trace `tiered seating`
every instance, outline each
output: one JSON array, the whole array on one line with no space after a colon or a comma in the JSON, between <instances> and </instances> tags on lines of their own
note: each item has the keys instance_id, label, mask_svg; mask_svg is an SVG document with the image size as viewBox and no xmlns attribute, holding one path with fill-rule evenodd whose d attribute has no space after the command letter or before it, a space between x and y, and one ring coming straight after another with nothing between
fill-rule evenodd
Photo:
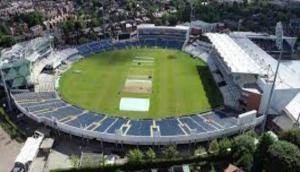
<instances>
[{"instance_id":1,"label":"tiered seating","mask_svg":"<svg viewBox=\"0 0 300 172\"><path fill-rule=\"evenodd\" d=\"M16 101L21 102L34 102L34 101L36 102L48 99L51 99L56 98L55 92L42 92L38 93L32 92L28 92L30 93L15 94L14 96Z\"/></svg>"},{"instance_id":2,"label":"tiered seating","mask_svg":"<svg viewBox=\"0 0 300 172\"><path fill-rule=\"evenodd\" d=\"M173 118L175 119L165 119L158 121L156 121L156 123L159 127L161 136L169 136L184 135L184 133L182 129L180 128L179 123L177 120L178 119Z\"/></svg>"},{"instance_id":3,"label":"tiered seating","mask_svg":"<svg viewBox=\"0 0 300 172\"><path fill-rule=\"evenodd\" d=\"M182 48L184 42L176 41L169 41L168 44L169 42L168 46L169 48L180 49Z\"/></svg>"},{"instance_id":4,"label":"tiered seating","mask_svg":"<svg viewBox=\"0 0 300 172\"><path fill-rule=\"evenodd\" d=\"M78 47L77 48L80 54L84 56L87 56L93 53L98 53L111 50L114 49L121 49L134 47L138 47L139 45L138 41L136 40L125 40L113 42L112 41L111 39L106 39L96 42L97 41L93 42L84 44Z\"/></svg>"},{"instance_id":5,"label":"tiered seating","mask_svg":"<svg viewBox=\"0 0 300 172\"><path fill-rule=\"evenodd\" d=\"M57 109L54 111L43 113L36 113L41 115L39 116L44 116L49 118L52 119L53 117L59 120L69 116L76 116L82 113L83 111L80 109L73 106L67 106L69 107L65 107L58 109Z\"/></svg>"},{"instance_id":6,"label":"tiered seating","mask_svg":"<svg viewBox=\"0 0 300 172\"><path fill-rule=\"evenodd\" d=\"M130 127L127 132L126 135L141 136L150 136L151 134L151 127L153 123L153 121L151 120L143 120L141 121L131 120L129 126L130 124Z\"/></svg>"},{"instance_id":7,"label":"tiered seating","mask_svg":"<svg viewBox=\"0 0 300 172\"><path fill-rule=\"evenodd\" d=\"M114 134L116 130L120 129L122 125L126 124L128 121L127 119L119 118L118 118L116 122L107 130L107 134L108 133Z\"/></svg>"},{"instance_id":8,"label":"tiered seating","mask_svg":"<svg viewBox=\"0 0 300 172\"><path fill-rule=\"evenodd\" d=\"M189 117L182 117L184 118L180 118L180 121L185 124L192 130L196 130L198 132L203 132L207 131L203 129L197 122L193 120Z\"/></svg>"},{"instance_id":9,"label":"tiered seating","mask_svg":"<svg viewBox=\"0 0 300 172\"><path fill-rule=\"evenodd\" d=\"M88 55L92 54L92 50L85 44L82 45L78 47L77 48L80 54L84 56L88 56Z\"/></svg>"},{"instance_id":10,"label":"tiered seating","mask_svg":"<svg viewBox=\"0 0 300 172\"><path fill-rule=\"evenodd\" d=\"M196 115L190 117L199 124L204 130L209 131L213 131L217 129L210 124L205 121L204 120L204 119Z\"/></svg>"},{"instance_id":11,"label":"tiered seating","mask_svg":"<svg viewBox=\"0 0 300 172\"><path fill-rule=\"evenodd\" d=\"M85 113L70 121L66 122L66 124L76 127L84 128L95 122L97 122L101 121L104 117L105 116L93 113L88 112L86 113Z\"/></svg>"},{"instance_id":12,"label":"tiered seating","mask_svg":"<svg viewBox=\"0 0 300 172\"><path fill-rule=\"evenodd\" d=\"M98 42L91 42L93 43L89 43L88 45L93 52L101 52L102 48L100 43Z\"/></svg>"},{"instance_id":13,"label":"tiered seating","mask_svg":"<svg viewBox=\"0 0 300 172\"><path fill-rule=\"evenodd\" d=\"M33 112L40 111L51 110L56 109L60 107L62 107L68 105L64 102L59 100L56 102L47 103L39 104L34 106L30 106L26 108L28 110L26 111Z\"/></svg>"},{"instance_id":14,"label":"tiered seating","mask_svg":"<svg viewBox=\"0 0 300 172\"><path fill-rule=\"evenodd\" d=\"M181 49L184 43L184 41L178 41L170 39L170 40L158 38L153 37L151 38L146 38L148 39L142 38L140 39L141 45L141 46L146 47L159 47L164 48L177 49Z\"/></svg>"},{"instance_id":15,"label":"tiered seating","mask_svg":"<svg viewBox=\"0 0 300 172\"><path fill-rule=\"evenodd\" d=\"M90 112L86 112L81 109L66 103L58 99L55 93L51 92L47 93L42 93L26 92L24 93L20 93L15 95L16 102L29 112L37 117L44 117L56 123L62 123L66 125L82 129L89 130L105 134L115 135L117 138L120 133L125 137L130 136L147 137L152 138L156 137L167 138L175 138L178 136L195 136L202 133L209 134L209 132L221 132L227 128L236 127L237 125L237 119L234 117L229 117L223 113L227 114L230 112L223 111L209 112L204 114L192 115L176 118L163 119L154 121L152 120L131 120L115 117L108 117L104 115ZM39 100L37 101L26 101L20 104L17 100L21 102L25 100ZM156 133L157 130L158 136Z\"/></svg>"},{"instance_id":16,"label":"tiered seating","mask_svg":"<svg viewBox=\"0 0 300 172\"><path fill-rule=\"evenodd\" d=\"M182 49L183 46L186 40L188 32L187 28L173 27L164 27L146 26L142 26L138 28L138 37L142 46L149 47L158 47L176 49Z\"/></svg>"},{"instance_id":17,"label":"tiered seating","mask_svg":"<svg viewBox=\"0 0 300 172\"><path fill-rule=\"evenodd\" d=\"M101 122L100 126L99 126L95 129L94 130L94 131L105 132L116 120L116 118L106 117L108 118L106 118Z\"/></svg>"},{"instance_id":18,"label":"tiered seating","mask_svg":"<svg viewBox=\"0 0 300 172\"><path fill-rule=\"evenodd\" d=\"M168 47L168 41L163 39L157 39L157 46L160 47L164 48Z\"/></svg>"},{"instance_id":19,"label":"tiered seating","mask_svg":"<svg viewBox=\"0 0 300 172\"><path fill-rule=\"evenodd\" d=\"M223 128L226 128L234 126L237 123L234 117L228 117L224 114L220 112L216 112L212 113L208 115L204 115L205 118L211 120L212 120L223 126Z\"/></svg>"},{"instance_id":20,"label":"tiered seating","mask_svg":"<svg viewBox=\"0 0 300 172\"><path fill-rule=\"evenodd\" d=\"M24 107L27 107L36 105L40 105L44 104L51 103L59 102L61 100L57 99L49 99L45 100L41 102L19 102L20 105Z\"/></svg>"}]
</instances>

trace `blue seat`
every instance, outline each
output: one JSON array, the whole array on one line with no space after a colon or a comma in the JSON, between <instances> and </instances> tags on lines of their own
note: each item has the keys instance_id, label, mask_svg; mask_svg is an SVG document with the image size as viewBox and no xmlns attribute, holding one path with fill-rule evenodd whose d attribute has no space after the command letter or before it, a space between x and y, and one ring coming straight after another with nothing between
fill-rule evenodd
<instances>
[{"instance_id":1,"label":"blue seat","mask_svg":"<svg viewBox=\"0 0 300 172\"><path fill-rule=\"evenodd\" d=\"M179 124L177 120L178 119L164 119L162 120L156 121L156 123L159 127L161 136L172 136L181 135L185 135L183 131L179 126Z\"/></svg>"},{"instance_id":2,"label":"blue seat","mask_svg":"<svg viewBox=\"0 0 300 172\"><path fill-rule=\"evenodd\" d=\"M196 115L190 117L195 121L203 128L207 131L213 131L217 129L215 128L209 124L204 121L205 120L200 117Z\"/></svg>"},{"instance_id":3,"label":"blue seat","mask_svg":"<svg viewBox=\"0 0 300 172\"><path fill-rule=\"evenodd\" d=\"M116 122L107 130L107 134L108 133L114 134L116 130L120 129L122 125L126 124L128 121L127 119L119 118L118 118Z\"/></svg>"},{"instance_id":4,"label":"blue seat","mask_svg":"<svg viewBox=\"0 0 300 172\"><path fill-rule=\"evenodd\" d=\"M87 56L91 54L92 54L92 52L89 47L85 46L87 45L86 44L82 45L78 47L77 46L77 50L80 52L78 53L84 56Z\"/></svg>"},{"instance_id":5,"label":"blue seat","mask_svg":"<svg viewBox=\"0 0 300 172\"><path fill-rule=\"evenodd\" d=\"M54 111L43 113L39 114L42 116L47 117L50 119L54 118L53 117L59 120L66 117L71 116L77 116L83 112L82 110L76 107L72 106L67 106L69 107L65 107L58 109L57 109Z\"/></svg>"},{"instance_id":6,"label":"blue seat","mask_svg":"<svg viewBox=\"0 0 300 172\"><path fill-rule=\"evenodd\" d=\"M101 51L102 49L99 43L100 42L91 42L93 43L89 43L88 46L92 51L97 53Z\"/></svg>"},{"instance_id":7,"label":"blue seat","mask_svg":"<svg viewBox=\"0 0 300 172\"><path fill-rule=\"evenodd\" d=\"M151 127L153 123L153 121L151 120L143 120L139 121L135 120L131 120L130 123L130 127L127 132L126 135L141 136L150 136L151 134Z\"/></svg>"},{"instance_id":8,"label":"blue seat","mask_svg":"<svg viewBox=\"0 0 300 172\"><path fill-rule=\"evenodd\" d=\"M223 113L219 112L213 112L203 116L204 117L209 120L210 120L214 121L220 125L224 128L226 128L230 127L234 125L236 125L236 123L234 121L234 117L226 117Z\"/></svg>"},{"instance_id":9,"label":"blue seat","mask_svg":"<svg viewBox=\"0 0 300 172\"><path fill-rule=\"evenodd\" d=\"M54 109L68 105L64 102L62 101L58 101L56 102L44 103L38 105L32 106L26 108L29 112L33 112L37 111Z\"/></svg>"},{"instance_id":10,"label":"blue seat","mask_svg":"<svg viewBox=\"0 0 300 172\"><path fill-rule=\"evenodd\" d=\"M179 119L181 120L180 121L188 126L190 129L195 130L198 132L205 132L205 130L199 125L189 117L183 117Z\"/></svg>"},{"instance_id":11,"label":"blue seat","mask_svg":"<svg viewBox=\"0 0 300 172\"><path fill-rule=\"evenodd\" d=\"M88 113L85 113L72 120L67 122L66 124L76 127L84 128L95 122L97 122L101 121L104 117L104 116L99 114L87 112Z\"/></svg>"},{"instance_id":12,"label":"blue seat","mask_svg":"<svg viewBox=\"0 0 300 172\"><path fill-rule=\"evenodd\" d=\"M100 125L101 126L99 126L95 129L94 130L94 131L103 132L107 130L109 126L110 127L116 119L114 118L108 117L102 121Z\"/></svg>"}]
</instances>

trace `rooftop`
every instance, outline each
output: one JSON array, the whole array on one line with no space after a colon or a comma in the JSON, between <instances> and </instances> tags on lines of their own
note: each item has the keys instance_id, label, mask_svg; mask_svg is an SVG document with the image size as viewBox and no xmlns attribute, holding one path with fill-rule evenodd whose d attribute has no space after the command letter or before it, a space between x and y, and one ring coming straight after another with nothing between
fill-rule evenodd
<instances>
[{"instance_id":1,"label":"rooftop","mask_svg":"<svg viewBox=\"0 0 300 172\"><path fill-rule=\"evenodd\" d=\"M298 120L297 119L300 114L300 93L298 93L289 103L285 108L285 112L294 120Z\"/></svg>"},{"instance_id":2,"label":"rooftop","mask_svg":"<svg viewBox=\"0 0 300 172\"><path fill-rule=\"evenodd\" d=\"M50 38L48 37L40 37L27 41L19 43L18 43L14 45L10 48L3 49L1 52L0 57L0 65L3 65L12 64L18 61L26 59L30 61L35 61L38 56L37 52L35 52L38 48L44 45L47 45L44 43L49 43Z\"/></svg>"},{"instance_id":3,"label":"rooftop","mask_svg":"<svg viewBox=\"0 0 300 172\"><path fill-rule=\"evenodd\" d=\"M142 25L138 25L137 28L139 29L146 28L161 29L166 29L181 30L185 30L185 31L189 29L189 28L188 26L178 25L174 26L176 27L170 26L156 26L153 24L140 24Z\"/></svg>"},{"instance_id":4,"label":"rooftop","mask_svg":"<svg viewBox=\"0 0 300 172\"><path fill-rule=\"evenodd\" d=\"M227 34L211 33L207 33L206 35L210 40L213 44L216 49L227 65L232 73L247 73L260 75L264 75L266 74L254 60L231 38Z\"/></svg>"},{"instance_id":5,"label":"rooftop","mask_svg":"<svg viewBox=\"0 0 300 172\"><path fill-rule=\"evenodd\" d=\"M273 81L276 69L277 64L277 60L275 59L254 43L247 37L250 33L246 32L246 33L231 34L229 35L225 34L213 33L208 33L206 34L217 50L224 61L230 69L232 73L241 73L256 74L266 79L266 81ZM289 65L294 67L292 68L283 64L280 65L278 78L276 84L276 89L291 89L300 88L300 74L293 69L300 67L300 63L295 60L293 65Z\"/></svg>"}]
</instances>

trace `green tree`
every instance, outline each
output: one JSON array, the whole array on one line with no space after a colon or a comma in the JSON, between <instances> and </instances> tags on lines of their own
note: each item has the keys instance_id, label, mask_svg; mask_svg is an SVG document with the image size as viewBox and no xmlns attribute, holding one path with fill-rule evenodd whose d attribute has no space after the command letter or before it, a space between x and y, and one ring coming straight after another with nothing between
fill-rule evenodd
<instances>
[{"instance_id":1,"label":"green tree","mask_svg":"<svg viewBox=\"0 0 300 172\"><path fill-rule=\"evenodd\" d=\"M71 163L73 167L78 167L79 165L79 156L77 155L72 154L69 158Z\"/></svg>"},{"instance_id":2,"label":"green tree","mask_svg":"<svg viewBox=\"0 0 300 172\"><path fill-rule=\"evenodd\" d=\"M2 32L3 34L7 35L10 34L10 30L8 26L8 25L3 22L3 23L0 24L0 36Z\"/></svg>"},{"instance_id":3,"label":"green tree","mask_svg":"<svg viewBox=\"0 0 300 172\"><path fill-rule=\"evenodd\" d=\"M163 157L167 159L174 159L178 157L179 153L176 148L175 145L171 145L164 147L162 151Z\"/></svg>"},{"instance_id":4,"label":"green tree","mask_svg":"<svg viewBox=\"0 0 300 172\"><path fill-rule=\"evenodd\" d=\"M285 131L281 133L280 132L279 138L283 140L285 140L294 144L299 148L300 148L300 129L293 129L291 130Z\"/></svg>"},{"instance_id":5,"label":"green tree","mask_svg":"<svg viewBox=\"0 0 300 172\"><path fill-rule=\"evenodd\" d=\"M252 137L246 134L235 137L234 139L232 148L233 156L232 156L234 161L240 166L247 171L250 171L251 168L253 163L253 155L255 151L255 139Z\"/></svg>"},{"instance_id":6,"label":"green tree","mask_svg":"<svg viewBox=\"0 0 300 172\"><path fill-rule=\"evenodd\" d=\"M173 26L176 25L178 20L176 15L174 14L170 14L168 15L167 16L167 20L169 25Z\"/></svg>"},{"instance_id":7,"label":"green tree","mask_svg":"<svg viewBox=\"0 0 300 172\"><path fill-rule=\"evenodd\" d=\"M270 145L271 146L275 141L275 140L270 134L266 133L264 133L260 138L259 142L256 149L254 156L254 161L252 169L252 171L259 172L263 170L263 164L265 164L266 157L266 153Z\"/></svg>"},{"instance_id":8,"label":"green tree","mask_svg":"<svg viewBox=\"0 0 300 172\"><path fill-rule=\"evenodd\" d=\"M227 155L230 151L231 153L232 141L227 138L224 138L222 139L218 142L219 146L219 151L220 155Z\"/></svg>"},{"instance_id":9,"label":"green tree","mask_svg":"<svg viewBox=\"0 0 300 172\"><path fill-rule=\"evenodd\" d=\"M163 25L167 25L168 21L168 14L166 13L164 13L161 18L161 22Z\"/></svg>"},{"instance_id":10,"label":"green tree","mask_svg":"<svg viewBox=\"0 0 300 172\"><path fill-rule=\"evenodd\" d=\"M128 161L131 163L138 163L142 161L144 156L142 152L138 149L132 149L134 150L130 150L127 156L128 157Z\"/></svg>"},{"instance_id":11,"label":"green tree","mask_svg":"<svg viewBox=\"0 0 300 172\"><path fill-rule=\"evenodd\" d=\"M15 20L19 21L20 20L21 20L27 23L29 27L36 26L34 25L42 24L43 20L43 17L41 13L37 11L32 11L34 12L27 13L23 13L19 16L18 14L15 18Z\"/></svg>"},{"instance_id":12,"label":"green tree","mask_svg":"<svg viewBox=\"0 0 300 172\"><path fill-rule=\"evenodd\" d=\"M146 152L146 159L150 161L156 160L155 159L156 157L156 153L154 152L152 148L148 148L150 149Z\"/></svg>"},{"instance_id":13,"label":"green tree","mask_svg":"<svg viewBox=\"0 0 300 172\"><path fill-rule=\"evenodd\" d=\"M197 156L203 156L207 155L206 149L202 146L200 146L202 145L198 146L196 150L194 151L194 155Z\"/></svg>"},{"instance_id":14,"label":"green tree","mask_svg":"<svg viewBox=\"0 0 300 172\"><path fill-rule=\"evenodd\" d=\"M69 19L67 20L66 21L62 23L62 29L65 34L70 32L74 30L74 20Z\"/></svg>"},{"instance_id":15,"label":"green tree","mask_svg":"<svg viewBox=\"0 0 300 172\"><path fill-rule=\"evenodd\" d=\"M266 153L266 159L265 170L268 172L280 171L281 172L299 172L300 170L300 150L294 144L284 141L277 141L270 146Z\"/></svg>"},{"instance_id":16,"label":"green tree","mask_svg":"<svg viewBox=\"0 0 300 172\"><path fill-rule=\"evenodd\" d=\"M16 43L16 42L13 36L9 35L1 35L0 33L0 47L9 47Z\"/></svg>"},{"instance_id":17,"label":"green tree","mask_svg":"<svg viewBox=\"0 0 300 172\"><path fill-rule=\"evenodd\" d=\"M85 43L89 41L88 39L84 37L80 37L78 42L80 43L78 44L82 44Z\"/></svg>"},{"instance_id":18,"label":"green tree","mask_svg":"<svg viewBox=\"0 0 300 172\"><path fill-rule=\"evenodd\" d=\"M217 140L216 139L212 141L211 141L209 145L208 152L212 154L218 154L219 152L219 145Z\"/></svg>"},{"instance_id":19,"label":"green tree","mask_svg":"<svg viewBox=\"0 0 300 172\"><path fill-rule=\"evenodd\" d=\"M91 25L92 27L96 27L100 25L100 20L97 18L93 18L91 21Z\"/></svg>"}]
</instances>

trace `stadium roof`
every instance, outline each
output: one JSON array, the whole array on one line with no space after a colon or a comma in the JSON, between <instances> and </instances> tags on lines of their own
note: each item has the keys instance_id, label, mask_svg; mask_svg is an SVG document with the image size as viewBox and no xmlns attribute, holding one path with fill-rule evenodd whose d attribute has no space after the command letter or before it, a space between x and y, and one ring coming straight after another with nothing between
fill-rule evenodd
<instances>
[{"instance_id":1,"label":"stadium roof","mask_svg":"<svg viewBox=\"0 0 300 172\"><path fill-rule=\"evenodd\" d=\"M297 120L297 119L300 114L300 93L298 93L289 103L285 108L285 110L288 114L291 118L292 117L293 120Z\"/></svg>"},{"instance_id":2,"label":"stadium roof","mask_svg":"<svg viewBox=\"0 0 300 172\"><path fill-rule=\"evenodd\" d=\"M7 64L10 64L22 59L24 59L24 43L18 43L20 44L16 44L10 48L4 49L1 51L0 58L0 66Z\"/></svg>"},{"instance_id":3,"label":"stadium roof","mask_svg":"<svg viewBox=\"0 0 300 172\"><path fill-rule=\"evenodd\" d=\"M181 25L171 26L156 26L153 24L140 24L142 25L138 25L137 28L139 29L146 28L161 29L168 29L181 30L185 30L185 31L189 29L189 28L190 27Z\"/></svg>"},{"instance_id":4,"label":"stadium roof","mask_svg":"<svg viewBox=\"0 0 300 172\"><path fill-rule=\"evenodd\" d=\"M244 50L226 34L212 33L207 33L206 35L210 40L233 74L234 73L239 73L256 74L261 75L261 74L265 75L266 74L261 68Z\"/></svg>"},{"instance_id":5,"label":"stadium roof","mask_svg":"<svg viewBox=\"0 0 300 172\"><path fill-rule=\"evenodd\" d=\"M12 64L18 61L26 59L32 62L36 61L41 55L36 51L38 48L46 45L46 43L49 43L51 37L38 37L29 41L21 42L14 45L10 48L3 49L1 52L0 57L0 67L3 66L5 66L9 64Z\"/></svg>"},{"instance_id":6,"label":"stadium roof","mask_svg":"<svg viewBox=\"0 0 300 172\"><path fill-rule=\"evenodd\" d=\"M273 81L276 68L277 64L277 60L263 50L249 39L248 40L247 34L233 33L230 36L226 34L212 33L208 33L206 34L213 44L226 64L230 68L232 73L240 73L257 74L267 79L267 81ZM279 73L276 85L276 89L281 89L300 88L300 74L296 72L292 69L296 66L300 69L300 63L296 62L298 63L294 63L293 68L288 67L288 66L282 63L279 69Z\"/></svg>"}]
</instances>

